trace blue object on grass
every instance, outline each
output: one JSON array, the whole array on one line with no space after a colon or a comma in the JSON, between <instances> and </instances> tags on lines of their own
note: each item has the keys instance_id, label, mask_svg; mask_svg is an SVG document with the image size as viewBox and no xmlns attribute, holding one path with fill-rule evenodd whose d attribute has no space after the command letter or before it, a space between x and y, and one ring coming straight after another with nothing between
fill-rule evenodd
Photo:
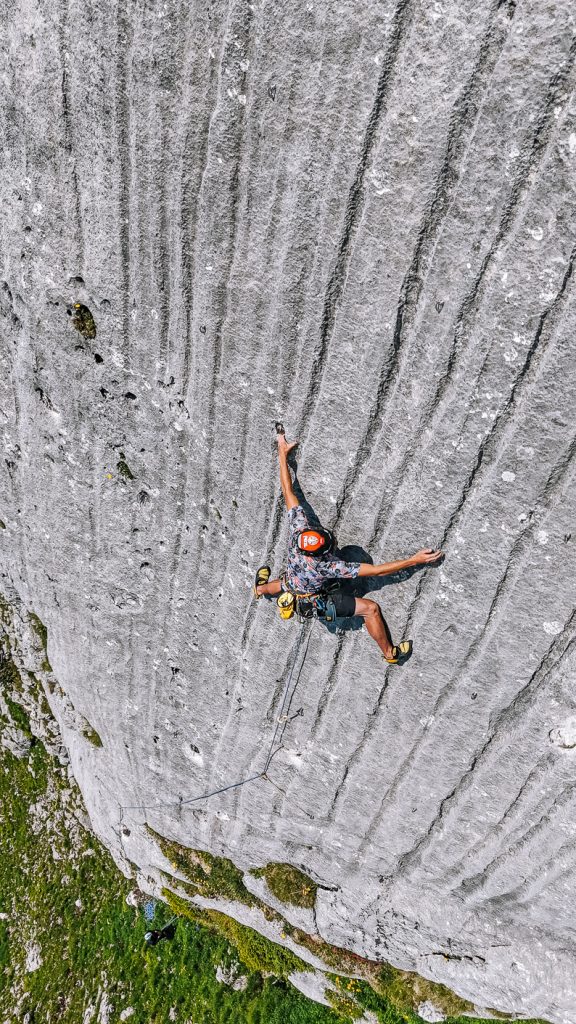
<instances>
[{"instance_id":1,"label":"blue object on grass","mask_svg":"<svg viewBox=\"0 0 576 1024\"><path fill-rule=\"evenodd\" d=\"M145 918L148 921L152 921L155 914L156 902L153 898L145 904L143 909Z\"/></svg>"}]
</instances>

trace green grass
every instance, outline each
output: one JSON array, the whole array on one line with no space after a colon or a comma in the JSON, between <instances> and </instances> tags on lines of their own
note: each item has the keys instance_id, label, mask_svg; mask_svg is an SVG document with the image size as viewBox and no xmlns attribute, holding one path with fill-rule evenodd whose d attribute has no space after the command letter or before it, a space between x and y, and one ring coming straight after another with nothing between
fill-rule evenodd
<instances>
[{"instance_id":1,"label":"green grass","mask_svg":"<svg viewBox=\"0 0 576 1024\"><path fill-rule=\"evenodd\" d=\"M363 1016L363 1009L357 1001L350 995L348 995L344 992L337 992L329 989L326 993L326 998L334 1010L345 1020L355 1020Z\"/></svg>"},{"instance_id":2,"label":"green grass","mask_svg":"<svg viewBox=\"0 0 576 1024\"><path fill-rule=\"evenodd\" d=\"M31 733L29 717L23 707L11 698L8 694L4 694L4 699L9 711L12 721L27 737L31 738Z\"/></svg>"},{"instance_id":3,"label":"green grass","mask_svg":"<svg viewBox=\"0 0 576 1024\"><path fill-rule=\"evenodd\" d=\"M187 848L158 834L148 826L148 831L155 839L174 869L190 881L165 876L170 883L192 898L196 895L234 900L261 908L267 919L280 922L285 935L317 957L336 972L331 977L339 991L330 997L334 1008L342 1019L352 1020L361 1014L361 1008L372 1010L383 1024L398 1024L402 1021L418 1023L421 1019L416 1011L420 1004L429 1000L454 1024L473 1024L473 1004L457 995L445 986L412 973L360 957L347 950L332 945L316 935L311 935L296 927L250 892L244 884L242 872L229 860L203 851ZM229 940L247 967L260 963L260 968L280 976L310 968L293 953L223 914L197 906L166 888L163 896L175 912L186 916ZM306 875L288 864L272 864L251 871L256 877L265 877L270 887L283 902L295 902L294 897L310 899L308 888L316 886ZM533 1021L526 1024L546 1024L541 1021Z\"/></svg>"},{"instance_id":4,"label":"green grass","mask_svg":"<svg viewBox=\"0 0 576 1024\"><path fill-rule=\"evenodd\" d=\"M11 657L10 647L6 636L0 634L0 686L4 696L10 693L19 692L22 690L22 682Z\"/></svg>"},{"instance_id":5,"label":"green grass","mask_svg":"<svg viewBox=\"0 0 576 1024\"><path fill-rule=\"evenodd\" d=\"M47 648L47 629L45 625L35 613L31 612L29 616L32 626L38 637L45 651Z\"/></svg>"},{"instance_id":6,"label":"green grass","mask_svg":"<svg viewBox=\"0 0 576 1024\"><path fill-rule=\"evenodd\" d=\"M132 1006L131 1024L167 1024L173 1007L179 1024L189 1020L204 1024L342 1024L359 1016L362 1008L370 1009L382 1024L418 1024L414 1006L427 998L453 1015L452 1024L470 1024L470 1019L458 1017L464 1002L448 990L416 976L359 958L291 926L247 891L240 871L230 860L180 846L152 832L174 867L187 876L189 893L225 897L260 907L270 920L281 922L286 934L333 966L333 1009L311 1002L291 987L286 975L309 968L297 955L218 911L202 909L166 890L167 904L158 906L154 926L164 924L174 911L179 915L174 939L151 948L143 942L147 924L142 913L126 905L125 898L132 886L92 834L68 827L70 781L66 770L51 757L38 739L21 760L0 748L0 831L3 837L0 864L0 912L9 916L0 921L0 1020L15 1024L26 1017L49 1024L80 1024L89 1005L97 1007L103 991L114 1008L110 1024L117 1024L121 1010ZM6 637L0 637L4 657L0 664L1 681L11 720L30 735L28 718L18 699L23 685L10 659ZM248 979L246 991L236 992L216 982L215 966L236 961ZM35 946L42 960L38 969L26 972L26 956ZM346 972L362 974L357 980L341 976Z\"/></svg>"},{"instance_id":7,"label":"green grass","mask_svg":"<svg viewBox=\"0 0 576 1024\"><path fill-rule=\"evenodd\" d=\"M290 864L282 863L269 863L264 868L254 869L251 873L256 877L263 877L273 895L282 902L311 910L315 905L317 890L316 884L305 874Z\"/></svg>"},{"instance_id":8,"label":"green grass","mask_svg":"<svg viewBox=\"0 0 576 1024\"><path fill-rule=\"evenodd\" d=\"M281 979L263 978L261 971L272 966L250 938L244 944L250 963L248 988L237 993L215 981L215 964L232 962L237 956L226 937L185 918L178 920L175 938L150 949L142 940L147 926L142 913L127 906L124 899L131 886L92 835L86 835L74 849L62 824L57 789L69 783L64 772L61 776L41 743L37 743L26 760L18 760L5 751L0 759L0 790L2 797L3 856L0 862L0 908L10 919L0 921L0 1019L21 1020L28 1011L38 1020L72 1024L80 1022L87 1006L97 1002L99 988L104 988L115 1007L114 1022L123 1008L134 1007L133 1024L167 1024L170 1008L176 1006L179 1020L201 1021L206 1024L337 1024L338 1015L307 1000ZM31 827L30 806L44 801L52 820L36 831ZM36 971L25 973L26 946L35 942L44 961ZM278 947L284 973L293 966L289 953ZM170 911L163 905L157 915L156 926L167 921ZM231 921L230 928L242 947L242 927ZM10 991L14 985L22 995L16 1002ZM48 781L55 796L47 797ZM61 859L54 859L53 849Z\"/></svg>"},{"instance_id":9,"label":"green grass","mask_svg":"<svg viewBox=\"0 0 576 1024\"><path fill-rule=\"evenodd\" d=\"M229 941L235 949L239 959L249 970L270 972L279 978L286 977L290 974L310 970L309 966L291 951L268 939L260 933L220 912L210 909L197 907L186 900L176 896L168 890L164 890L164 895L169 905L175 912L201 924Z\"/></svg>"}]
</instances>

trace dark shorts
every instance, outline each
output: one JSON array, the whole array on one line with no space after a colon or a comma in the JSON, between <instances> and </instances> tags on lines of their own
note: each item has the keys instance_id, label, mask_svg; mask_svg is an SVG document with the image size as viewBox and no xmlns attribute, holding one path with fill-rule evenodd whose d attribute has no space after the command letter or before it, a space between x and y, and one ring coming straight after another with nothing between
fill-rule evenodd
<instances>
[{"instance_id":1,"label":"dark shorts","mask_svg":"<svg viewBox=\"0 0 576 1024\"><path fill-rule=\"evenodd\" d=\"M337 590L329 594L329 599L333 602L336 612L337 617L341 618L350 617L355 615L355 604L356 600L355 595Z\"/></svg>"}]
</instances>

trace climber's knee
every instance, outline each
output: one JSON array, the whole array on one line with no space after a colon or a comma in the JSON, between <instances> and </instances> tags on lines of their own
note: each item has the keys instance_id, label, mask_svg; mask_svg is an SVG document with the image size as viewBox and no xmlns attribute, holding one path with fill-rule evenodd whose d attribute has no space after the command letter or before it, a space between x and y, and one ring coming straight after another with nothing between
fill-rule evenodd
<instances>
[{"instance_id":1,"label":"climber's knee","mask_svg":"<svg viewBox=\"0 0 576 1024\"><path fill-rule=\"evenodd\" d=\"M355 607L355 614L367 618L377 617L380 613L379 605L376 602L369 599L361 598L356 598Z\"/></svg>"}]
</instances>

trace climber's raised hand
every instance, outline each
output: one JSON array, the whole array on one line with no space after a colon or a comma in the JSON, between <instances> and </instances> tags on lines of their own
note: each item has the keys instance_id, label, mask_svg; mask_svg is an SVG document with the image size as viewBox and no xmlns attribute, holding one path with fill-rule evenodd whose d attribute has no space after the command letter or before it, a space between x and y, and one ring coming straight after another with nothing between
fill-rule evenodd
<instances>
[{"instance_id":1,"label":"climber's raised hand","mask_svg":"<svg viewBox=\"0 0 576 1024\"><path fill-rule=\"evenodd\" d=\"M413 556L414 564L425 564L437 562L441 558L443 557L443 552L440 550L426 549L422 549Z\"/></svg>"}]
</instances>

